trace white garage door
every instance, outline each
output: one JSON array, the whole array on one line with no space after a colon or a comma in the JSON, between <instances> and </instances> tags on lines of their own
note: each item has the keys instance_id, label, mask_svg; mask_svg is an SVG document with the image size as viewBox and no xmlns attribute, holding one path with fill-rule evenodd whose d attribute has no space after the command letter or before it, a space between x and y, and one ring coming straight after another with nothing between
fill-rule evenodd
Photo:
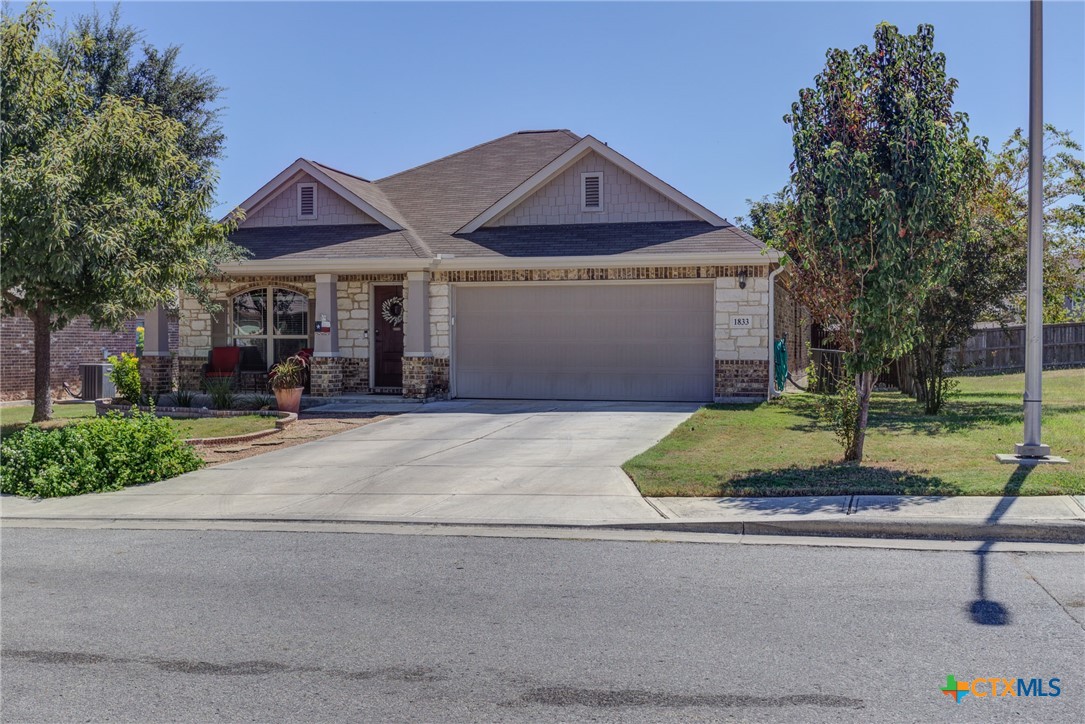
<instances>
[{"instance_id":1,"label":"white garage door","mask_svg":"<svg viewBox=\"0 0 1085 724\"><path fill-rule=\"evenodd\" d=\"M456 286L454 293L454 392L458 397L535 399L710 401L713 396L713 286L709 283L605 283L553 284L537 283L532 285Z\"/></svg>"}]
</instances>

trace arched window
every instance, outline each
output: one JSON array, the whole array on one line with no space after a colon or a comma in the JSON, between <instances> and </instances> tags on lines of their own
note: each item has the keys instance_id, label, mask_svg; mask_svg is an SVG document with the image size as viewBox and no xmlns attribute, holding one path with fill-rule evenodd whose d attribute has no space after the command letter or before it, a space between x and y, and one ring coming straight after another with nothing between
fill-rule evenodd
<instances>
[{"instance_id":1,"label":"arched window","mask_svg":"<svg viewBox=\"0 0 1085 724\"><path fill-rule=\"evenodd\" d=\"M306 348L311 347L309 334L310 326L310 302L306 295L286 289L272 287L249 289L233 297L231 307L231 342L237 346L255 348L246 356L258 357L266 368Z\"/></svg>"}]
</instances>

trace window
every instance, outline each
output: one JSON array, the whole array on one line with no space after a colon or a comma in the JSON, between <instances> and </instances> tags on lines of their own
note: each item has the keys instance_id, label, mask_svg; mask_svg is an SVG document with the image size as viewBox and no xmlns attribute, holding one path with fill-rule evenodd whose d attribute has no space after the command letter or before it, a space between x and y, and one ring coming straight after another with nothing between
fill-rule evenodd
<instances>
[{"instance_id":1,"label":"window","mask_svg":"<svg viewBox=\"0 0 1085 724\"><path fill-rule=\"evenodd\" d=\"M313 219L317 218L316 203L316 184L298 184L298 219Z\"/></svg>"},{"instance_id":2,"label":"window","mask_svg":"<svg viewBox=\"0 0 1085 724\"><path fill-rule=\"evenodd\" d=\"M309 300L307 296L290 290L273 287L252 289L237 295L232 299L230 337L234 345L252 350L242 352L242 366L252 369L261 366L266 369L277 362L311 346L309 338L310 319Z\"/></svg>"},{"instance_id":3,"label":"window","mask_svg":"<svg viewBox=\"0 0 1085 724\"><path fill-rule=\"evenodd\" d=\"M600 172L581 173L582 197L582 211L603 211L602 196L602 190L603 174Z\"/></svg>"}]
</instances>

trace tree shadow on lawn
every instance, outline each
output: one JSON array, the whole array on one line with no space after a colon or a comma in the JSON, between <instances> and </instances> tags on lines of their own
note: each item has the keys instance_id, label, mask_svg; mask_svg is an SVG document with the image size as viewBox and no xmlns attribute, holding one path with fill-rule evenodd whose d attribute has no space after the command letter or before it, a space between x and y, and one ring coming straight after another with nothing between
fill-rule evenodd
<instances>
[{"instance_id":1,"label":"tree shadow on lawn","mask_svg":"<svg viewBox=\"0 0 1085 724\"><path fill-rule=\"evenodd\" d=\"M862 466L846 463L830 463L812 466L797 466L765 471L752 471L724 479L722 475L718 475L720 497L788 496L889 495L925 496L939 497L965 494L961 487L935 476L920 475L906 471L874 466Z\"/></svg>"}]
</instances>

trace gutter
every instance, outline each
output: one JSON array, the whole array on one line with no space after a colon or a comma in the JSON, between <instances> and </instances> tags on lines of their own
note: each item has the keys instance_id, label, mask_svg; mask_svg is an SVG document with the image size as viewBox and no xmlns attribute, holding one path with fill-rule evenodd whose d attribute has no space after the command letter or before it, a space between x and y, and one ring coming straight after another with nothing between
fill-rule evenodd
<instances>
[{"instance_id":1,"label":"gutter","mask_svg":"<svg viewBox=\"0 0 1085 724\"><path fill-rule=\"evenodd\" d=\"M769 327L768 342L768 382L766 400L770 401L778 394L774 387L775 360L774 356L775 336L775 277L786 268L782 264L768 274L768 323Z\"/></svg>"}]
</instances>

